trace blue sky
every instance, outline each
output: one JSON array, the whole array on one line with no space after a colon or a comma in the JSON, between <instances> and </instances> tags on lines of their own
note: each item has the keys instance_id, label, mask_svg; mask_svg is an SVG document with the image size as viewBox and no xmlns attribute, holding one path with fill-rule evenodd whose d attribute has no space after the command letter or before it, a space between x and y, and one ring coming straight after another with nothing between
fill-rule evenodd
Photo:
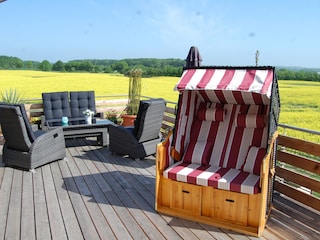
<instances>
[{"instance_id":1,"label":"blue sky","mask_svg":"<svg viewBox=\"0 0 320 240\"><path fill-rule=\"evenodd\" d=\"M203 65L254 65L256 49L260 52L259 65L320 67L320 0L270 0L266 1L236 0L158 0L57 0L53 1L33 0L24 1L20 0L8 0L0 4L0 55L15 56L25 60L34 60L38 61L47 60L54 62L61 60L65 62L76 59L113 59L136 58L174 58L185 59L190 47L194 45L198 47L203 59Z\"/></svg>"}]
</instances>

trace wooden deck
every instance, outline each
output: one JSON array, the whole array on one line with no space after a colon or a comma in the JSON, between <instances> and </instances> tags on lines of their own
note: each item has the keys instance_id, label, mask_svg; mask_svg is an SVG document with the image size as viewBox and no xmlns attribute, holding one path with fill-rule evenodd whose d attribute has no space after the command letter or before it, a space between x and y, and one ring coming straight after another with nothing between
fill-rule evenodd
<instances>
[{"instance_id":1,"label":"wooden deck","mask_svg":"<svg viewBox=\"0 0 320 240\"><path fill-rule=\"evenodd\" d=\"M67 154L68 162L61 160L36 169L36 174L3 166L0 153L0 239L76 239L218 239L257 239L245 235L185 220L159 214L154 210L155 194L155 160L152 156L144 160L138 161L110 154L107 147L96 146L92 140L67 140ZM302 206L279 194L274 194L274 206L262 239L319 239L320 233L320 213ZM0 150L2 154L2 145Z\"/></svg>"}]
</instances>

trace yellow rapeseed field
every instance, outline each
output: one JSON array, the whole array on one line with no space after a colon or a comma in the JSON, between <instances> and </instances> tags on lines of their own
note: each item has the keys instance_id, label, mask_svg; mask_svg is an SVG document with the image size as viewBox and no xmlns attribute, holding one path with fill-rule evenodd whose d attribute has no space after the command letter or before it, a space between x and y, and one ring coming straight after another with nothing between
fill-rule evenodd
<instances>
[{"instance_id":1,"label":"yellow rapeseed field","mask_svg":"<svg viewBox=\"0 0 320 240\"><path fill-rule=\"evenodd\" d=\"M67 91L94 90L97 97L100 96L124 94L126 95L128 90L128 77L118 74L86 73L68 73L48 72L24 70L0 70L0 91L10 89L17 89L23 96L26 99L34 98L41 99L41 92ZM320 102L319 98L320 88L320 83L316 82L298 81L283 81L279 80L279 87L281 103L280 123L291 125L314 130L320 130ZM178 77L154 77L152 78L144 78L143 81L142 95L156 97L161 97L170 101L176 102L179 94L173 90L175 85L179 79Z\"/></svg>"},{"instance_id":2,"label":"yellow rapeseed field","mask_svg":"<svg viewBox=\"0 0 320 240\"><path fill-rule=\"evenodd\" d=\"M22 70L0 70L0 91L4 91L8 89L16 89L22 94L24 99L41 98L41 93L44 92L94 90L96 96L116 95L121 94L127 94L129 81L128 77L118 74L88 73L71 73L49 72ZM173 91L174 85L180 79L176 77L154 77L152 78L144 78L143 80L142 95L157 97L162 97L171 101L177 101L178 93Z\"/></svg>"},{"instance_id":3,"label":"yellow rapeseed field","mask_svg":"<svg viewBox=\"0 0 320 240\"><path fill-rule=\"evenodd\" d=\"M284 80L279 82L279 87L281 103L280 123L308 129L313 130L320 131L320 82L298 81L292 81ZM320 137L316 135L304 134L294 131L290 130L286 130L286 133L291 136L296 137L302 138L320 143Z\"/></svg>"}]
</instances>

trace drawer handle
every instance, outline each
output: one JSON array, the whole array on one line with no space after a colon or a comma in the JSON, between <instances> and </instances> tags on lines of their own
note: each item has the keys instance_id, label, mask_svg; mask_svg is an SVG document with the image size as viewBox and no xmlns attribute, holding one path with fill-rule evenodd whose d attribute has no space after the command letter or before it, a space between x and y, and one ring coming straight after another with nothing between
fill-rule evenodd
<instances>
[{"instance_id":1,"label":"drawer handle","mask_svg":"<svg viewBox=\"0 0 320 240\"><path fill-rule=\"evenodd\" d=\"M189 195L190 192L186 190L182 190L183 193L188 193Z\"/></svg>"},{"instance_id":2,"label":"drawer handle","mask_svg":"<svg viewBox=\"0 0 320 240\"><path fill-rule=\"evenodd\" d=\"M236 202L234 200L230 199L226 199L227 202L233 202L231 203Z\"/></svg>"}]
</instances>

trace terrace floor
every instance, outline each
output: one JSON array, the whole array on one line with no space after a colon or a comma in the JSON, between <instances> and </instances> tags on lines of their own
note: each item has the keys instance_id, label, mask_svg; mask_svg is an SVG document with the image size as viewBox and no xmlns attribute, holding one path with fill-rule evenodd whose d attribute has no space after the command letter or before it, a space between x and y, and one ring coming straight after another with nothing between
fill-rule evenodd
<instances>
[{"instance_id":1,"label":"terrace floor","mask_svg":"<svg viewBox=\"0 0 320 240\"><path fill-rule=\"evenodd\" d=\"M0 239L97 239L222 239L257 239L242 234L157 213L154 209L155 195L155 158L151 157L138 161L110 154L108 148L97 146L89 139L67 140L67 155L68 161L57 161L37 169L35 174L3 166L0 153ZM279 194L274 195L274 206L261 239L319 239L320 233L320 214L295 202ZM2 152L2 145L0 145L0 152Z\"/></svg>"}]
</instances>

